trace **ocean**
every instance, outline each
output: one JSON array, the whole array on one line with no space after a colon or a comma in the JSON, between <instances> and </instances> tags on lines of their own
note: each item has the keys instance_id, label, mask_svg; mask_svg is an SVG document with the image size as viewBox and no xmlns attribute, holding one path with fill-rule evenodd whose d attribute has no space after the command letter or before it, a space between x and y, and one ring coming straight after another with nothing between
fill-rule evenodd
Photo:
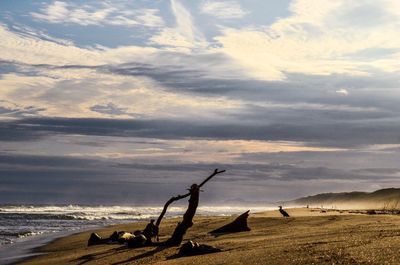
<instances>
[{"instance_id":1,"label":"ocean","mask_svg":"<svg viewBox=\"0 0 400 265\"><path fill-rule=\"evenodd\" d=\"M55 233L89 229L101 226L114 224L131 222L153 218L157 218L163 207L135 206L96 206L74 205L0 205L0 251L2 251L2 246L23 242L30 238L40 235L50 235ZM208 215L223 216L241 213L250 209L253 212L271 209L270 207L240 207L218 206L200 206L197 212L198 215ZM174 207L169 207L166 217L182 216L187 206L176 206Z\"/></svg>"}]
</instances>

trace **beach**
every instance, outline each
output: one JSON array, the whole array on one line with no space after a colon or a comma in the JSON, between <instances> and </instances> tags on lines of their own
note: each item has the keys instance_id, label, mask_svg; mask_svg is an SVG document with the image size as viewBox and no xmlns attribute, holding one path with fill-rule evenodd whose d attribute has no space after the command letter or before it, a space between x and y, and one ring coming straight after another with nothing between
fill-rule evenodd
<instances>
[{"instance_id":1,"label":"beach","mask_svg":"<svg viewBox=\"0 0 400 265\"><path fill-rule=\"evenodd\" d=\"M371 215L352 213L345 211L332 210L324 212L317 209L295 208L287 210L292 217L282 218L277 210L251 214L247 222L252 231L226 234L215 237L207 233L231 221L236 217L221 217L197 216L194 220L194 224L185 237L185 241L190 240L220 248L222 252L204 255L185 257L178 256L179 247L170 247L150 246L133 249L117 244L108 244L87 247L87 241L91 233L95 232L103 237L107 237L114 231L132 231L145 228L146 222L138 222L109 226L60 238L35 250L44 254L23 260L18 264L174 264L397 264L400 259L400 215ZM160 241L166 240L172 232L180 218L170 218L162 221L160 229Z\"/></svg>"},{"instance_id":2,"label":"beach","mask_svg":"<svg viewBox=\"0 0 400 265\"><path fill-rule=\"evenodd\" d=\"M37 255L37 252L32 253L32 249L37 248L54 240L54 239L80 232L87 231L106 226L144 221L157 217L163 208L159 206L126 206L111 205L107 206L95 205L70 205L0 205L0 264L9 264L33 255ZM200 206L197 210L198 216L228 216L242 212L249 208L244 207L218 206ZM175 205L177 206L170 207L166 216L168 218L182 216L185 210L184 206ZM264 211L272 208L264 206L265 207L254 207L250 208L254 212Z\"/></svg>"}]
</instances>

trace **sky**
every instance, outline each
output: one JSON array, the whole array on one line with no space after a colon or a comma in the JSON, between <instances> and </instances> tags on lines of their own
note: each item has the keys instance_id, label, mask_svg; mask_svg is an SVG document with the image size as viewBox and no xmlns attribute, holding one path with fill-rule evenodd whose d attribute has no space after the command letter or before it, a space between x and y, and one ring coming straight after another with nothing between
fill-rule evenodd
<instances>
[{"instance_id":1,"label":"sky","mask_svg":"<svg viewBox=\"0 0 400 265\"><path fill-rule=\"evenodd\" d=\"M241 201L270 202L325 192L352 191L371 191L400 185L400 34L400 2L396 0L333 1L319 0L261 0L191 1L177 0L49 1L1 0L0 5L0 203L154 204L166 201L170 196L183 193L193 183L198 183L216 168L228 170L204 187L201 199L206 204L237 203Z\"/></svg>"}]
</instances>

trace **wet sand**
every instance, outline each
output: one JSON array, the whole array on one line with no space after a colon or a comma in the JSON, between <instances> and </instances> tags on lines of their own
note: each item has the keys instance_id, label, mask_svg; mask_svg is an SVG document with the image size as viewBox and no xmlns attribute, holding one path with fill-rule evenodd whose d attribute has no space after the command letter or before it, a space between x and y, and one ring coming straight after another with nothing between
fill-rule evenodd
<instances>
[{"instance_id":1,"label":"wet sand","mask_svg":"<svg viewBox=\"0 0 400 265\"><path fill-rule=\"evenodd\" d=\"M231 221L235 217L196 217L194 225L184 238L221 248L222 252L198 256L186 257L178 257L178 247L146 247L135 249L129 249L122 245L114 244L87 247L86 243L92 231L84 232L58 239L38 249L43 255L24 260L19 264L160 264L299 264L399 264L400 256L400 215L376 215L352 214L348 212L330 211L322 213L317 209L288 209L291 218L282 218L278 211L270 211L261 213L251 214L249 220L250 232L245 232L226 234L215 237L207 233ZM106 237L116 230L134 231L146 227L144 222L106 227L94 231L102 236ZM175 218L162 221L160 232L160 241L168 238L179 219Z\"/></svg>"}]
</instances>

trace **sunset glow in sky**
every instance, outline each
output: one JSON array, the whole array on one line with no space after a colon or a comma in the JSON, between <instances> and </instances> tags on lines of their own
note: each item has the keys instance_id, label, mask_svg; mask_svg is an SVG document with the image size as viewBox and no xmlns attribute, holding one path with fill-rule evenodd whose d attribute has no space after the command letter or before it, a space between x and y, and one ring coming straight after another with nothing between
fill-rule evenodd
<instances>
[{"instance_id":1,"label":"sunset glow in sky","mask_svg":"<svg viewBox=\"0 0 400 265\"><path fill-rule=\"evenodd\" d=\"M322 192L361 190L370 191L400 184L400 0L335 1L313 0L185 1L181 0L133 1L20 1L2 0L0 7L0 202L8 203L154 203L182 192L192 183L200 180L217 167L228 171L208 187L203 201L218 203L238 199L253 201L269 201L284 200Z\"/></svg>"}]
</instances>

